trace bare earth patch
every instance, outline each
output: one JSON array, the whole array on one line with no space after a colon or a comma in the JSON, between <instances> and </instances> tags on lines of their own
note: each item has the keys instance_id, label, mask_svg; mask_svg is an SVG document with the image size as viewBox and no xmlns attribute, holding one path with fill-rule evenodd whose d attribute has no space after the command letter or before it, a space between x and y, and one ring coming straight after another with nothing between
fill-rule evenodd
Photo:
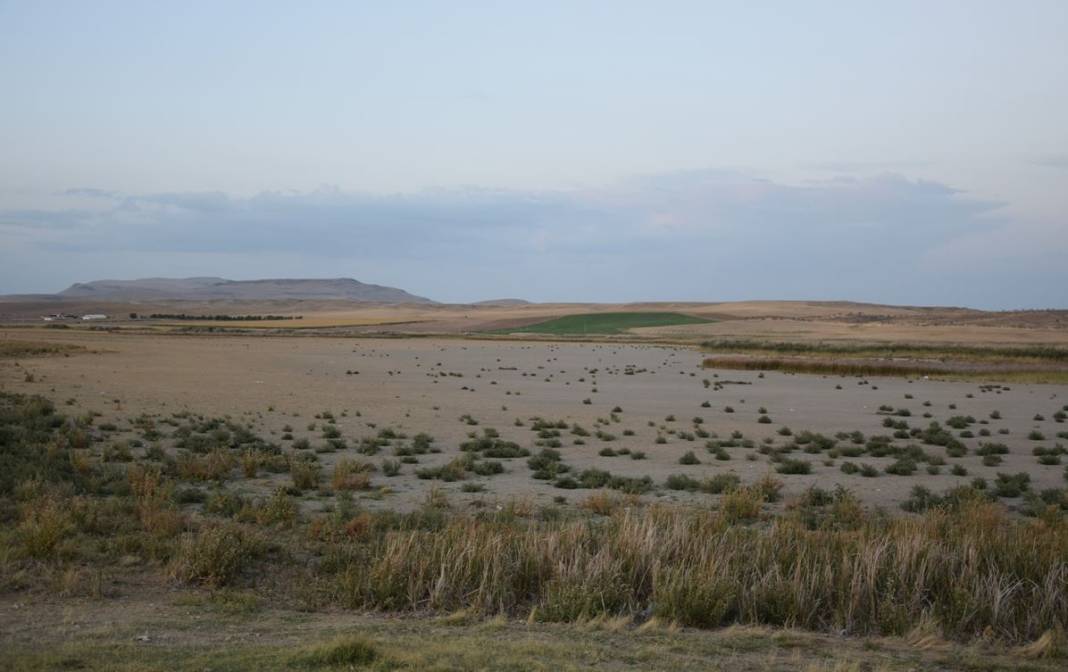
<instances>
[{"instance_id":1,"label":"bare earth patch","mask_svg":"<svg viewBox=\"0 0 1068 672\"><path fill-rule=\"evenodd\" d=\"M374 657L355 668L413 670L682 670L765 671L807 670L814 672L937 670L1060 670L1063 660L1021 657L1019 650L980 643L967 646L946 642L919 630L908 638L845 638L792 630L739 626L710 631L674 627L663 623L634 624L630 619L597 620L561 625L527 623L508 619L455 616L394 617L338 611L295 611L273 608L260 601L251 604L239 594L163 590L140 584L132 594L104 600L17 596L0 597L0 649L4 650L4 670L25 671L66 669L131 671L176 670L354 669L350 664L323 662L324 654L356 641Z\"/></svg>"}]
</instances>

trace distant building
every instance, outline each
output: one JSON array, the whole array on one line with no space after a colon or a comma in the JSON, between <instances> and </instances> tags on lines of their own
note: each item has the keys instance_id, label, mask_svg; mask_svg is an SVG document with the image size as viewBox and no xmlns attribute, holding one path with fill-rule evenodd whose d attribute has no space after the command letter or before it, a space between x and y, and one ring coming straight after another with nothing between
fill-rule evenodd
<instances>
[{"instance_id":1,"label":"distant building","mask_svg":"<svg viewBox=\"0 0 1068 672\"><path fill-rule=\"evenodd\" d=\"M102 314L86 314L80 318L85 321L96 320L105 320L109 316Z\"/></svg>"}]
</instances>

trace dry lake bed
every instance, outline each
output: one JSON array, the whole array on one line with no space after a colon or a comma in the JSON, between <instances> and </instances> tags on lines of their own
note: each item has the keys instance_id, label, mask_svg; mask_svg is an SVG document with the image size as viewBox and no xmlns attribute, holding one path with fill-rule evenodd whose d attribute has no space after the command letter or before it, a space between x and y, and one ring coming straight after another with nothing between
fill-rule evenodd
<instances>
[{"instance_id":1,"label":"dry lake bed","mask_svg":"<svg viewBox=\"0 0 1068 672\"><path fill-rule=\"evenodd\" d=\"M48 340L85 346L86 352L2 362L0 384L6 391L42 394L70 415L93 413L98 438L116 444L113 460L157 447L173 455L219 428L197 420L223 418L278 446L282 454L303 453L328 475L340 459L359 464L369 477L357 495L368 508L413 509L434 489L458 506L488 507L517 499L535 504L579 502L603 486L654 501L704 502L717 496L701 484L732 473L744 484L772 474L783 483L784 503L812 486L848 488L869 504L897 508L918 484L938 493L980 479L995 484L999 474L1027 474L1033 491L1065 485L1060 446L1068 444L1068 385L958 383L920 378L845 377L701 368L705 354L696 348L635 344L559 343L462 339L132 335L75 332L47 334ZM266 468L236 486L253 494L269 492L292 477ZM305 491L301 507L311 511L332 505L329 487ZM528 460L546 449L558 455L535 465ZM17 329L2 337L21 338Z\"/></svg>"}]
</instances>

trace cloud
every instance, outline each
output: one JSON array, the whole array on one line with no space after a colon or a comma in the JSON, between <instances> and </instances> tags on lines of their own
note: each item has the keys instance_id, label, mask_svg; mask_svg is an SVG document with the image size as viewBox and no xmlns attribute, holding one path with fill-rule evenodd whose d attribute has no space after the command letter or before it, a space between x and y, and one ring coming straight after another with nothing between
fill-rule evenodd
<instances>
[{"instance_id":1,"label":"cloud","mask_svg":"<svg viewBox=\"0 0 1068 672\"><path fill-rule=\"evenodd\" d=\"M1068 153L1062 154L1050 154L1043 156L1034 158L1031 162L1033 165L1052 168L1063 169L1068 169Z\"/></svg>"},{"instance_id":2,"label":"cloud","mask_svg":"<svg viewBox=\"0 0 1068 672\"><path fill-rule=\"evenodd\" d=\"M802 164L802 168L824 171L844 173L864 173L909 170L930 167L934 162L914 160L912 161L903 160L899 161L827 161Z\"/></svg>"},{"instance_id":3,"label":"cloud","mask_svg":"<svg viewBox=\"0 0 1068 672\"><path fill-rule=\"evenodd\" d=\"M368 281L390 283L443 300L468 300L506 294L541 300L584 300L778 298L841 298L923 304L1021 305L1034 298L1007 295L997 287L1008 275L1028 273L1026 250L987 278L959 258L948 285L944 261L957 250L997 257L999 250L975 249L985 240L1004 240L1015 225L1001 214L1002 203L973 198L947 185L892 173L844 177L796 185L755 178L739 172L707 170L635 177L596 189L564 191L526 191L468 188L397 194L368 194L327 187L308 192L265 192L246 198L216 192L114 195L104 207L0 212L0 237L18 240L22 260L36 256L77 260L78 267L92 266L87 259L107 259L108 267L86 272L110 276L134 275L140 260L152 257L156 275L227 274L227 268L205 268L206 258L227 258L253 276L354 275Z\"/></svg>"},{"instance_id":4,"label":"cloud","mask_svg":"<svg viewBox=\"0 0 1068 672\"><path fill-rule=\"evenodd\" d=\"M182 210L209 213L216 213L224 211L230 208L232 204L231 199L225 194L221 192L194 192L190 193L166 193L129 197L127 204L142 203L169 206Z\"/></svg>"},{"instance_id":5,"label":"cloud","mask_svg":"<svg viewBox=\"0 0 1068 672\"><path fill-rule=\"evenodd\" d=\"M66 196L72 196L103 199L115 199L121 196L118 192L94 188L83 188L70 188L61 193Z\"/></svg>"}]
</instances>

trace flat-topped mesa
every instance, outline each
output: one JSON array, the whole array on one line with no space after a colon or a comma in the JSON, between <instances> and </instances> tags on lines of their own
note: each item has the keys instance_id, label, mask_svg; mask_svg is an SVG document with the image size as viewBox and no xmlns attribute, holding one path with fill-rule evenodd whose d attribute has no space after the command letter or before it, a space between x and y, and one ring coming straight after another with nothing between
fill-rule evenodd
<instances>
[{"instance_id":1,"label":"flat-topped mesa","mask_svg":"<svg viewBox=\"0 0 1068 672\"><path fill-rule=\"evenodd\" d=\"M350 278L317 279L311 278L293 278L246 280L232 280L216 277L195 277L191 278L150 278L130 280L98 280L74 284L56 295L63 298L87 298L116 301L165 299L184 300L240 299L249 300L301 299L336 300L383 303L434 303L430 299L415 295L398 288L366 283Z\"/></svg>"}]
</instances>

